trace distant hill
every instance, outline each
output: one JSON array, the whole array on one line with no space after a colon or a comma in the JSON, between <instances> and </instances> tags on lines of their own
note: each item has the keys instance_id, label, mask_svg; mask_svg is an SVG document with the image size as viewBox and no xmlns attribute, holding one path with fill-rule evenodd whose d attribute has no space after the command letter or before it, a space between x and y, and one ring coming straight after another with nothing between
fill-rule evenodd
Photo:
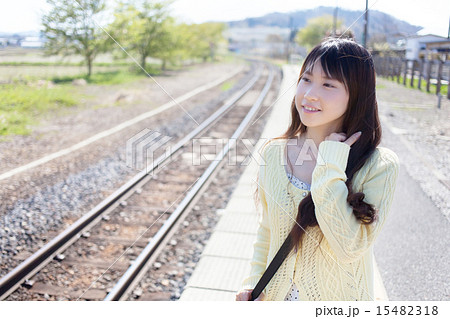
<instances>
[{"instance_id":1,"label":"distant hill","mask_svg":"<svg viewBox=\"0 0 450 319\"><path fill-rule=\"evenodd\" d=\"M307 25L307 20L315 17L334 14L334 7L326 7L322 6L314 9L310 9L286 13L271 13L261 17L248 18L240 21L232 21L228 22L229 28L244 28L262 26L288 28L290 27L290 18L292 18L292 28L299 29ZM383 34L389 39L414 35L424 27L416 26L400 20L388 14L374 10L369 10L369 24L368 26L369 40L372 35L379 34ZM354 11L338 8L338 18L343 20L345 26L350 28L354 33L357 40L361 41L362 37L364 20L363 11Z\"/></svg>"},{"instance_id":2,"label":"distant hill","mask_svg":"<svg viewBox=\"0 0 450 319\"><path fill-rule=\"evenodd\" d=\"M293 28L299 29L307 25L307 20L316 17L326 15L333 15L335 7L329 7L321 6L313 9L302 10L288 13L272 13L259 17L247 18L243 20L226 22L230 28L273 27L286 28L290 28L290 22ZM402 21L388 14L375 10L369 10L369 26L368 31L369 35L368 39L377 34L382 34L386 36L388 42L392 43L401 38L412 35L416 35L423 27L412 25L404 21ZM344 25L351 28L355 35L357 41L361 41L362 37L364 16L362 11L355 11L338 8L338 19L344 20ZM0 30L0 37L7 37L16 36L14 37L40 36L40 31L35 30L26 32L7 33ZM292 17L292 22L289 21Z\"/></svg>"}]
</instances>

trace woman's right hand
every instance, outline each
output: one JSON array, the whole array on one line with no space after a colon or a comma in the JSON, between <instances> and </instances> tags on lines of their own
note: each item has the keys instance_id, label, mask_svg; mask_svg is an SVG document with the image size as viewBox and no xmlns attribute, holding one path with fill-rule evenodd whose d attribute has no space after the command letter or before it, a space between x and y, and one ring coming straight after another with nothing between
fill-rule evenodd
<instances>
[{"instance_id":1,"label":"woman's right hand","mask_svg":"<svg viewBox=\"0 0 450 319\"><path fill-rule=\"evenodd\" d=\"M239 291L236 295L236 301L250 301L251 297L251 292L252 294L253 289L247 289ZM254 300L257 301L262 301L263 297L264 297L264 293L262 293Z\"/></svg>"},{"instance_id":2,"label":"woman's right hand","mask_svg":"<svg viewBox=\"0 0 450 319\"><path fill-rule=\"evenodd\" d=\"M345 133L332 133L325 138L325 140L341 142L343 142L349 145L350 146L353 144L361 137L362 133L363 132L359 131L355 133L348 138L347 137Z\"/></svg>"}]
</instances>

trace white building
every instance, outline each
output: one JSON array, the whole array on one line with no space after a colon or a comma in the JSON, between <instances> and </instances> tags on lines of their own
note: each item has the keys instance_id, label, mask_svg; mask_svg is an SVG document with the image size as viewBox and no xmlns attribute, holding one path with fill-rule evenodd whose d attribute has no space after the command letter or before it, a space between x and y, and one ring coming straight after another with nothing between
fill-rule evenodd
<instances>
[{"instance_id":1,"label":"white building","mask_svg":"<svg viewBox=\"0 0 450 319\"><path fill-rule=\"evenodd\" d=\"M429 34L427 35L423 35L413 36L406 39L406 59L411 60L418 60L420 51L427 49L427 44L435 42L439 42L447 40L447 38L435 35Z\"/></svg>"},{"instance_id":2,"label":"white building","mask_svg":"<svg viewBox=\"0 0 450 319\"><path fill-rule=\"evenodd\" d=\"M21 47L26 48L39 48L43 47L43 42L40 37L25 37L25 39L21 41Z\"/></svg>"},{"instance_id":3,"label":"white building","mask_svg":"<svg viewBox=\"0 0 450 319\"><path fill-rule=\"evenodd\" d=\"M248 54L256 54L268 56L277 56L285 54L286 50L286 44L289 38L290 33L290 29L277 27L264 27L261 26L257 27L244 27L230 28L225 31L224 36L229 40L229 49L233 51Z\"/></svg>"}]
</instances>

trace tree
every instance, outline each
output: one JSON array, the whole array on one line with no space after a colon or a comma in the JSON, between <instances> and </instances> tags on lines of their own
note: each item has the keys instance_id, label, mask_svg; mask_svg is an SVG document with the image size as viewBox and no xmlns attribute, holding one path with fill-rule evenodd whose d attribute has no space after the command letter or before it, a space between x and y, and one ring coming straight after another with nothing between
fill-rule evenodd
<instances>
[{"instance_id":1,"label":"tree","mask_svg":"<svg viewBox=\"0 0 450 319\"><path fill-rule=\"evenodd\" d=\"M278 34L269 34L268 36L267 34L265 41L271 43L283 43L283 38Z\"/></svg>"},{"instance_id":2,"label":"tree","mask_svg":"<svg viewBox=\"0 0 450 319\"><path fill-rule=\"evenodd\" d=\"M163 36L160 37L160 49L152 55L156 58L159 58L162 62L161 67L162 71L166 69L167 61L173 64L177 56L179 56L178 52L182 49L181 45L184 45L180 38L182 35L178 31L177 25L175 24L175 20L170 16L165 22L164 27L165 32Z\"/></svg>"},{"instance_id":3,"label":"tree","mask_svg":"<svg viewBox=\"0 0 450 319\"><path fill-rule=\"evenodd\" d=\"M327 32L326 36L328 37L332 37L346 39L350 39L356 41L355 38L353 31L344 27L340 27L342 28L337 28L335 33L333 36L332 32Z\"/></svg>"},{"instance_id":4,"label":"tree","mask_svg":"<svg viewBox=\"0 0 450 319\"><path fill-rule=\"evenodd\" d=\"M225 24L221 23L207 22L209 23L196 24L188 25L186 31L186 35L189 39L189 41L186 48L189 52L189 56L193 58L199 58L205 61L209 58L212 62L215 58L218 46L225 41L223 34L226 28Z\"/></svg>"},{"instance_id":5,"label":"tree","mask_svg":"<svg viewBox=\"0 0 450 319\"><path fill-rule=\"evenodd\" d=\"M141 67L145 69L147 57L160 57L163 61L164 68L164 61L169 60L173 49L172 31L174 20L170 16L168 10L168 2L151 2L145 1L135 1L127 3L121 1L115 12L115 19L109 27L112 35L123 46L128 50L136 52L139 56Z\"/></svg>"},{"instance_id":6,"label":"tree","mask_svg":"<svg viewBox=\"0 0 450 319\"><path fill-rule=\"evenodd\" d=\"M306 47L308 51L313 47L320 43L328 34L330 34L333 27L333 17L330 15L326 15L324 16L318 17L308 20L305 27L300 29L296 36L295 40L298 44ZM340 28L342 24L342 20L338 20L336 27Z\"/></svg>"},{"instance_id":7,"label":"tree","mask_svg":"<svg viewBox=\"0 0 450 319\"><path fill-rule=\"evenodd\" d=\"M52 55L61 54L65 55L78 54L84 57L88 70L87 76L90 77L92 70L92 64L97 54L106 50L105 43L105 36L101 29L96 25L96 19L105 8L104 0L78 0L74 1L60 0L46 0L51 7L49 14L43 16L42 21L46 38L45 48L46 54Z\"/></svg>"},{"instance_id":8,"label":"tree","mask_svg":"<svg viewBox=\"0 0 450 319\"><path fill-rule=\"evenodd\" d=\"M383 56L385 51L390 51L390 47L388 43L387 42L387 38L385 34L381 33L377 33L372 35L368 41L368 47L372 50L377 51L381 53L380 55Z\"/></svg>"}]
</instances>

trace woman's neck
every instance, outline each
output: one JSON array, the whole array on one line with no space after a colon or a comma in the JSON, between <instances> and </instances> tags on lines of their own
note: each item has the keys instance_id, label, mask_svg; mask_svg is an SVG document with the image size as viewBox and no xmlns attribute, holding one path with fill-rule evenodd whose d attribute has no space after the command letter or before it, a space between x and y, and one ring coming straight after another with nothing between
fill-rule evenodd
<instances>
[{"instance_id":1,"label":"woman's neck","mask_svg":"<svg viewBox=\"0 0 450 319\"><path fill-rule=\"evenodd\" d=\"M318 149L320 143L325 140L325 138L331 134L331 133L338 132L335 127L326 127L328 128L320 127L308 127L304 135L304 139L312 140Z\"/></svg>"}]
</instances>

